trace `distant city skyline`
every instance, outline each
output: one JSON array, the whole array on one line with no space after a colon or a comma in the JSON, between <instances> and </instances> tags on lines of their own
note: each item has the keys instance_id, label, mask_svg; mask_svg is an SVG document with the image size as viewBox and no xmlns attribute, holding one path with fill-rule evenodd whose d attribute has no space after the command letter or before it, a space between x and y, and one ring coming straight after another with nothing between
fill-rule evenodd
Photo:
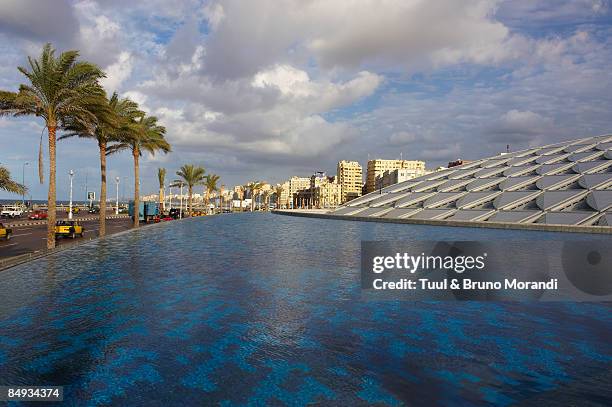
<instances>
[{"instance_id":1,"label":"distant city skyline","mask_svg":"<svg viewBox=\"0 0 612 407\"><path fill-rule=\"evenodd\" d=\"M166 167L170 178L184 163L195 163L222 177L220 182L228 186L259 179L278 184L293 175L306 176L318 170L333 173L339 160L356 160L365 168L368 158L403 159L426 161L431 169L459 158L477 159L505 151L507 143L512 150L612 132L612 73L612 8L609 0L570 0L563 2L478 0L433 2L396 0L383 3L338 1L208 1L192 0L131 2L78 0L37 1L13 0L0 3L0 40L3 62L0 72L0 89L15 90L24 79L17 69L29 56L37 56L43 43L50 42L59 50L79 49L83 58L98 64L108 74L103 83L107 91L131 97L166 126L173 152L167 156L145 157L141 163L141 187L144 194L157 190L156 168ZM43 124L39 118L0 118L0 161L19 183L22 179L23 162L30 162L23 173L33 199L46 199L47 186L37 182L37 150ZM59 200L68 198L68 170L75 170L75 194L85 195L85 175L90 190L99 192L99 169L95 144L88 140L67 140L58 143L57 183ZM121 176L121 190L129 196L133 188L131 159L127 153L108 158L108 180ZM109 196L114 193L114 182L109 182ZM18 198L1 192L0 199Z\"/></svg>"}]
</instances>

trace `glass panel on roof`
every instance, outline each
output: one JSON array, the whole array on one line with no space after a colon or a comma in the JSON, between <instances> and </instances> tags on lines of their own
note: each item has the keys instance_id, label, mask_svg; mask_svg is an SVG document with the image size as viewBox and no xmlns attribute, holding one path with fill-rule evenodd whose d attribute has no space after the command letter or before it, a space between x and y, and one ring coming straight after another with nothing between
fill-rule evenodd
<instances>
[{"instance_id":1,"label":"glass panel on roof","mask_svg":"<svg viewBox=\"0 0 612 407\"><path fill-rule=\"evenodd\" d=\"M539 195L536 199L536 203L538 207L544 210L551 210L567 202L573 202L584 197L587 191L585 190L563 190L561 191L546 191Z\"/></svg>"},{"instance_id":2,"label":"glass panel on roof","mask_svg":"<svg viewBox=\"0 0 612 407\"><path fill-rule=\"evenodd\" d=\"M490 222L499 222L522 223L526 223L534 220L538 218L543 213L542 211L520 210L514 211L499 211L492 215L488 220Z\"/></svg>"},{"instance_id":3,"label":"glass panel on roof","mask_svg":"<svg viewBox=\"0 0 612 407\"><path fill-rule=\"evenodd\" d=\"M488 188L498 184L504 180L504 177L494 177L490 178L479 178L472 181L465 187L469 191L476 191L482 189Z\"/></svg>"},{"instance_id":4,"label":"glass panel on roof","mask_svg":"<svg viewBox=\"0 0 612 407\"><path fill-rule=\"evenodd\" d=\"M584 173L594 173L599 172L606 169L612 165L612 160L595 160L597 161L580 162L575 164L572 168L574 172L583 174Z\"/></svg>"},{"instance_id":5,"label":"glass panel on roof","mask_svg":"<svg viewBox=\"0 0 612 407\"><path fill-rule=\"evenodd\" d=\"M536 169L540 167L539 163L538 165L533 165L519 166L507 168L503 173L504 176L508 177L512 177L521 176L528 173L535 171Z\"/></svg>"},{"instance_id":6,"label":"glass panel on roof","mask_svg":"<svg viewBox=\"0 0 612 407\"><path fill-rule=\"evenodd\" d=\"M554 164L544 164L540 166L540 167L536 169L536 173L540 175L552 175L556 173L560 173L572 167L572 163L558 163Z\"/></svg>"},{"instance_id":7,"label":"glass panel on roof","mask_svg":"<svg viewBox=\"0 0 612 407\"><path fill-rule=\"evenodd\" d=\"M445 218L449 216L457 210L453 209L424 209L409 217L411 219L434 220L440 220Z\"/></svg>"},{"instance_id":8,"label":"glass panel on roof","mask_svg":"<svg viewBox=\"0 0 612 407\"><path fill-rule=\"evenodd\" d=\"M563 175L551 175L543 176L536 181L536 185L539 189L543 190L547 190L553 188L560 187L568 184L578 179L580 176L576 174L567 174Z\"/></svg>"},{"instance_id":9,"label":"glass panel on roof","mask_svg":"<svg viewBox=\"0 0 612 407\"><path fill-rule=\"evenodd\" d=\"M535 175L537 176L523 176L511 177L506 179L499 184L499 188L502 190L507 190L518 189L534 183L542 177Z\"/></svg>"},{"instance_id":10,"label":"glass panel on roof","mask_svg":"<svg viewBox=\"0 0 612 407\"><path fill-rule=\"evenodd\" d=\"M542 156L538 157L535 162L539 164L549 164L562 161L571 154L567 153L563 153L565 154L557 154Z\"/></svg>"},{"instance_id":11,"label":"glass panel on roof","mask_svg":"<svg viewBox=\"0 0 612 407\"><path fill-rule=\"evenodd\" d=\"M605 154L604 153L603 151L595 150L597 151L590 151L578 153L574 153L569 156L568 160L573 162L586 161L591 161L597 159Z\"/></svg>"},{"instance_id":12,"label":"glass panel on roof","mask_svg":"<svg viewBox=\"0 0 612 407\"><path fill-rule=\"evenodd\" d=\"M440 192L424 201L423 206L425 208L430 208L445 204L453 201L458 199L462 196L466 194L466 192Z\"/></svg>"},{"instance_id":13,"label":"glass panel on roof","mask_svg":"<svg viewBox=\"0 0 612 407\"><path fill-rule=\"evenodd\" d=\"M484 220L496 211L490 209L486 210L479 210L463 209L459 209L455 213L445 220L462 221L480 221Z\"/></svg>"},{"instance_id":14,"label":"glass panel on roof","mask_svg":"<svg viewBox=\"0 0 612 407\"><path fill-rule=\"evenodd\" d=\"M465 208L476 205L480 205L485 202L493 200L501 192L497 191L488 191L486 192L470 192L457 200L456 205L459 208Z\"/></svg>"},{"instance_id":15,"label":"glass panel on roof","mask_svg":"<svg viewBox=\"0 0 612 407\"><path fill-rule=\"evenodd\" d=\"M393 208L391 207L383 207L375 208L371 207L359 212L358 211L358 216L377 217L381 216L388 212Z\"/></svg>"},{"instance_id":16,"label":"glass panel on roof","mask_svg":"<svg viewBox=\"0 0 612 407\"><path fill-rule=\"evenodd\" d=\"M494 199L493 204L496 209L502 209L510 207L518 206L534 198L542 192L540 191L506 191L501 194Z\"/></svg>"},{"instance_id":17,"label":"glass panel on roof","mask_svg":"<svg viewBox=\"0 0 612 407\"><path fill-rule=\"evenodd\" d=\"M612 208L612 190L595 190L588 193L587 202L589 206L598 211L606 211Z\"/></svg>"},{"instance_id":18,"label":"glass panel on roof","mask_svg":"<svg viewBox=\"0 0 612 407\"><path fill-rule=\"evenodd\" d=\"M612 173L597 173L593 174L585 174L581 176L579 180L579 184L584 188L588 189L599 188L603 188L607 186L612 185Z\"/></svg>"},{"instance_id":19,"label":"glass panel on roof","mask_svg":"<svg viewBox=\"0 0 612 407\"><path fill-rule=\"evenodd\" d=\"M381 217L388 218L399 218L399 219L408 217L419 211L423 210L419 208L394 208L388 212Z\"/></svg>"},{"instance_id":20,"label":"glass panel on roof","mask_svg":"<svg viewBox=\"0 0 612 407\"><path fill-rule=\"evenodd\" d=\"M436 194L435 193L427 192L414 192L401 199L395 202L395 207L405 207L416 204Z\"/></svg>"},{"instance_id":21,"label":"glass panel on roof","mask_svg":"<svg viewBox=\"0 0 612 407\"><path fill-rule=\"evenodd\" d=\"M551 224L568 225L578 225L584 222L595 215L595 212L587 212L569 211L567 212L551 212L547 213L542 217L538 219L537 223Z\"/></svg>"}]
</instances>

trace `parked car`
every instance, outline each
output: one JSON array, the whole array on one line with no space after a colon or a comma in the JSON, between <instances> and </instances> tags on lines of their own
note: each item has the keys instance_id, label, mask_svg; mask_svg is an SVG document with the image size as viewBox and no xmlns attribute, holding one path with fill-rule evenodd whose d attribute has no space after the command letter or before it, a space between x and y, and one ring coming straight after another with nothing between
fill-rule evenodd
<instances>
[{"instance_id":1,"label":"parked car","mask_svg":"<svg viewBox=\"0 0 612 407\"><path fill-rule=\"evenodd\" d=\"M173 221L174 219L174 218L168 215L164 215L161 219L163 221Z\"/></svg>"},{"instance_id":2,"label":"parked car","mask_svg":"<svg viewBox=\"0 0 612 407\"><path fill-rule=\"evenodd\" d=\"M73 239L77 237L75 236L83 237L84 232L84 228L78 221L74 220L61 220L56 222L55 231L55 237L69 237Z\"/></svg>"},{"instance_id":3,"label":"parked car","mask_svg":"<svg viewBox=\"0 0 612 407\"><path fill-rule=\"evenodd\" d=\"M39 210L37 210L33 212L27 217L31 220L43 220L48 218L48 213L45 211Z\"/></svg>"},{"instance_id":4,"label":"parked car","mask_svg":"<svg viewBox=\"0 0 612 407\"><path fill-rule=\"evenodd\" d=\"M173 218L174 219L178 219L182 217L186 217L185 216L184 210L181 217L181 210L178 208L171 208L169 211L169 216Z\"/></svg>"},{"instance_id":5,"label":"parked car","mask_svg":"<svg viewBox=\"0 0 612 407\"><path fill-rule=\"evenodd\" d=\"M22 207L16 206L10 206L6 205L2 207L2 211L0 212L0 216L2 217L13 218L17 218L22 216L24 212Z\"/></svg>"},{"instance_id":6,"label":"parked car","mask_svg":"<svg viewBox=\"0 0 612 407\"><path fill-rule=\"evenodd\" d=\"M9 240L10 240L12 233L12 229L8 228L6 228L1 222L0 225L0 239Z\"/></svg>"},{"instance_id":7,"label":"parked car","mask_svg":"<svg viewBox=\"0 0 612 407\"><path fill-rule=\"evenodd\" d=\"M100 212L100 207L96 206L93 206L88 209L88 213L92 214L96 214Z\"/></svg>"}]
</instances>

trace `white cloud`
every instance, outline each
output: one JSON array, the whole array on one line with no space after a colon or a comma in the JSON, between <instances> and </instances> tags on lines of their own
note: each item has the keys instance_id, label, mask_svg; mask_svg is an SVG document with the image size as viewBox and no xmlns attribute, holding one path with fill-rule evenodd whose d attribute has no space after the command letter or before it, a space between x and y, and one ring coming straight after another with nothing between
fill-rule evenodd
<instances>
[{"instance_id":1,"label":"white cloud","mask_svg":"<svg viewBox=\"0 0 612 407\"><path fill-rule=\"evenodd\" d=\"M133 63L132 58L129 52L124 51L120 53L117 61L109 66L105 68L106 76L101 82L102 86L110 93L120 89L121 84L129 77L132 71L132 65Z\"/></svg>"}]
</instances>

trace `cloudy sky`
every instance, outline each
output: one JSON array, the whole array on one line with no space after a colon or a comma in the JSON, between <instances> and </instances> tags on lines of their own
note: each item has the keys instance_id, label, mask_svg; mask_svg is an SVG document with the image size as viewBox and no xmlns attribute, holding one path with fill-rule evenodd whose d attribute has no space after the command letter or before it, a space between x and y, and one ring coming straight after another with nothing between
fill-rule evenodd
<instances>
[{"instance_id":1,"label":"cloudy sky","mask_svg":"<svg viewBox=\"0 0 612 407\"><path fill-rule=\"evenodd\" d=\"M23 80L15 67L25 64L27 55L37 56L44 42L52 42L58 50L80 49L82 57L100 65L106 71L105 88L130 97L165 124L174 152L165 156L146 157L142 162L142 185L144 193L156 191L156 167L164 166L173 174L182 163L197 163L220 176L226 186L258 179L277 182L292 175L307 175L318 169L333 173L339 159L359 160L363 166L369 157L422 159L432 168L457 158L477 158L497 154L509 144L514 150L555 141L612 132L612 3L608 0L537 1L533 0L266 0L250 1L150 0L141 2L120 0L3 0L0 4L0 88L14 91ZM34 199L46 197L46 185L36 184L37 145L43 126L41 119L18 119L0 118L0 161L20 181L25 160L25 177ZM95 142L84 140L61 141L58 148L58 197L67 197L68 169L75 168L76 194L98 188L99 169ZM132 171L130 155L124 153L109 159L110 179L121 176L120 194L131 194Z\"/></svg>"}]
</instances>

